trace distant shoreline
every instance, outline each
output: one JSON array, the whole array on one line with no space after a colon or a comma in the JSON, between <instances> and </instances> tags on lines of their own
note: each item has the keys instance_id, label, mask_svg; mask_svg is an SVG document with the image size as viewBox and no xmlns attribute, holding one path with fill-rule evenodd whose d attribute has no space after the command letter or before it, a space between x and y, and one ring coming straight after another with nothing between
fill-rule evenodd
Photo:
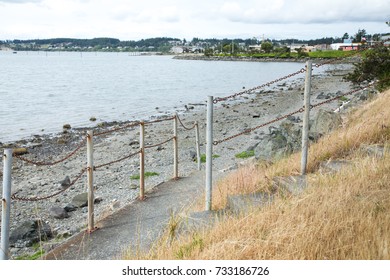
<instances>
[{"instance_id":1,"label":"distant shoreline","mask_svg":"<svg viewBox=\"0 0 390 280\"><path fill-rule=\"evenodd\" d=\"M311 59L307 57L303 58L263 58L253 57L231 56L215 56L193 55L189 55L177 55L173 57L173 59L184 60L191 60L214 61L233 61L256 62L301 62L303 63L309 60L311 60L315 63L327 60L328 59ZM340 59L340 63L344 64L353 63L357 62L355 57L348 59Z\"/></svg>"}]
</instances>

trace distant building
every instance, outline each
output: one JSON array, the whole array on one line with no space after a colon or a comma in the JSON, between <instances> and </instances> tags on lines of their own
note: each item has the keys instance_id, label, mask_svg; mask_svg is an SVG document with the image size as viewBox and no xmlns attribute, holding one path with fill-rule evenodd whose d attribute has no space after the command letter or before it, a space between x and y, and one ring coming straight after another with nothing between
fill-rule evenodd
<instances>
[{"instance_id":1,"label":"distant building","mask_svg":"<svg viewBox=\"0 0 390 280\"><path fill-rule=\"evenodd\" d=\"M315 45L313 49L313 51L321 51L330 50L331 48L331 46L327 44L321 44L319 45Z\"/></svg>"},{"instance_id":2,"label":"distant building","mask_svg":"<svg viewBox=\"0 0 390 280\"><path fill-rule=\"evenodd\" d=\"M185 51L183 47L179 46L175 46L171 48L170 52L176 54L181 54L185 52L183 51Z\"/></svg>"},{"instance_id":3,"label":"distant building","mask_svg":"<svg viewBox=\"0 0 390 280\"><path fill-rule=\"evenodd\" d=\"M390 35L383 35L385 36L381 36L381 41L384 42L384 45L389 46L390 46Z\"/></svg>"},{"instance_id":4,"label":"distant building","mask_svg":"<svg viewBox=\"0 0 390 280\"><path fill-rule=\"evenodd\" d=\"M358 50L361 45L361 43L335 43L330 45L333 51L334 50L341 50L345 51Z\"/></svg>"},{"instance_id":5,"label":"distant building","mask_svg":"<svg viewBox=\"0 0 390 280\"><path fill-rule=\"evenodd\" d=\"M249 51L261 51L261 45L251 45L248 47Z\"/></svg>"}]
</instances>

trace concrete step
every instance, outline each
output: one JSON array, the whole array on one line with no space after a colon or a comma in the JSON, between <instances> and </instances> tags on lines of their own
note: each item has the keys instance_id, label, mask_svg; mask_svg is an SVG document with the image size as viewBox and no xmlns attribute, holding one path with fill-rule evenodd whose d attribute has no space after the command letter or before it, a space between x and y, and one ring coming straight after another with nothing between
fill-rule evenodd
<instances>
[{"instance_id":1,"label":"concrete step","mask_svg":"<svg viewBox=\"0 0 390 280\"><path fill-rule=\"evenodd\" d=\"M307 183L306 176L304 175L300 175L296 176L276 177L273 179L273 183L276 189L280 191L286 191L294 195L298 195L304 191L307 187Z\"/></svg>"},{"instance_id":2,"label":"concrete step","mask_svg":"<svg viewBox=\"0 0 390 280\"><path fill-rule=\"evenodd\" d=\"M319 171L323 173L334 173L338 172L343 168L352 164L352 162L351 161L343 160L331 160L324 162L320 163Z\"/></svg>"},{"instance_id":3,"label":"concrete step","mask_svg":"<svg viewBox=\"0 0 390 280\"><path fill-rule=\"evenodd\" d=\"M228 196L227 201L227 205L226 210L234 214L238 214L244 212L246 212L254 208L259 208L264 207L270 204L273 200L273 196L269 194L260 192L256 193L255 193L240 195L232 195Z\"/></svg>"},{"instance_id":4,"label":"concrete step","mask_svg":"<svg viewBox=\"0 0 390 280\"><path fill-rule=\"evenodd\" d=\"M208 228L212 227L217 221L223 218L225 211L203 211L199 212L195 212L186 214L183 212L180 216L180 222L177 231L177 233L193 232L197 231L201 229Z\"/></svg>"},{"instance_id":5,"label":"concrete step","mask_svg":"<svg viewBox=\"0 0 390 280\"><path fill-rule=\"evenodd\" d=\"M390 147L386 147L383 145L377 144L373 144L375 145L362 145L360 148L362 152L370 156L380 158L384 158L385 156L390 154Z\"/></svg>"}]
</instances>

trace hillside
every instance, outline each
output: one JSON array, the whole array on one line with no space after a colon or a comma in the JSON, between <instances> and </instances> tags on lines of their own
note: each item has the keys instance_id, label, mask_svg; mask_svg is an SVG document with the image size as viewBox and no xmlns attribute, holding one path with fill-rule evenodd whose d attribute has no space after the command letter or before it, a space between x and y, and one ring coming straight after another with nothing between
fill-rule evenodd
<instances>
[{"instance_id":1,"label":"hillside","mask_svg":"<svg viewBox=\"0 0 390 280\"><path fill-rule=\"evenodd\" d=\"M295 154L272 164L256 163L237 170L214 187L213 202L215 210L225 208L228 195L262 191L274 194L273 202L261 208L257 207L237 215L229 215L218 222L209 230L202 230L178 235L174 232L178 225L170 224L167 235L146 255L129 255L125 258L154 259L277 259L281 260L294 259L324 260L329 259L356 259L371 260L390 259L389 247L390 239L390 164L389 156L390 132L390 90L380 94L368 103L354 110L347 115L343 127L312 145L309 152L308 187L299 195L292 195L275 188L274 179L278 176L298 175L300 168L300 154ZM345 164L336 172L328 172L324 167L324 163L336 160ZM166 242L167 238L171 240L175 237L172 242Z\"/></svg>"}]
</instances>

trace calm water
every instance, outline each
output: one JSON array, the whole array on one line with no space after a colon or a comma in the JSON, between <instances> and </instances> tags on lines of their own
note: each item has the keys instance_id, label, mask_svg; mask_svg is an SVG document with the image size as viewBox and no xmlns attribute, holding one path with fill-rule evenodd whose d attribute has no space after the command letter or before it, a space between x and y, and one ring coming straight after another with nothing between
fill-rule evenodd
<instances>
[{"instance_id":1,"label":"calm water","mask_svg":"<svg viewBox=\"0 0 390 280\"><path fill-rule=\"evenodd\" d=\"M0 52L0 141L4 142L16 140L36 134L58 132L62 130L62 125L68 123L75 127L93 125L89 120L93 115L99 121L128 120L143 118L179 108L183 108L185 104L204 102L208 95L225 96L240 91L243 87L250 88L298 70L304 66L302 63L270 63L193 61L175 60L168 56L130 56L125 53L71 53L19 52L15 55L11 52Z\"/></svg>"}]
</instances>

